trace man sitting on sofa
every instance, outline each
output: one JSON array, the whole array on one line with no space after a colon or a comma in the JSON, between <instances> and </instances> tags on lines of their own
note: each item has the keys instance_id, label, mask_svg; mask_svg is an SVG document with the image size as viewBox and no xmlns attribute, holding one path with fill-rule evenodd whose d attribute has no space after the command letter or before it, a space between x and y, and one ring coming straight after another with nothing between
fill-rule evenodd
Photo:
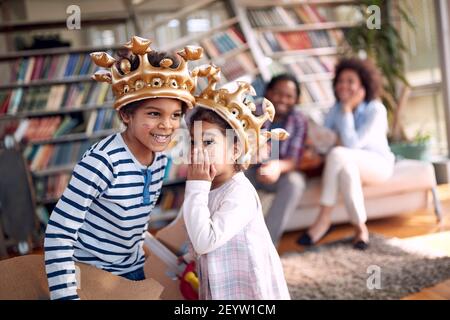
<instances>
[{"instance_id":1,"label":"man sitting on sofa","mask_svg":"<svg viewBox=\"0 0 450 320\"><path fill-rule=\"evenodd\" d=\"M265 97L271 101L275 108L275 118L269 129L283 127L290 135L288 139L273 145L271 152L272 157L261 165L250 167L245 174L257 189L276 193L275 197L266 217L266 223L274 244L277 244L283 233L285 224L296 208L305 188L305 178L298 170L304 149L307 130L307 120L300 110L294 108L300 98L300 87L295 77L288 74L281 74L271 79L266 88ZM261 112L261 106L258 106L257 111Z\"/></svg>"}]
</instances>

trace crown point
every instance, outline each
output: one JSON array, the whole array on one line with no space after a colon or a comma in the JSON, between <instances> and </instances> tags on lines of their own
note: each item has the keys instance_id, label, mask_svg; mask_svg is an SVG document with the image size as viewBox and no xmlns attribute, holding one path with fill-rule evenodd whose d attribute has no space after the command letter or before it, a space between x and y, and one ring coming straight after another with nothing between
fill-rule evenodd
<instances>
[{"instance_id":1,"label":"crown point","mask_svg":"<svg viewBox=\"0 0 450 320\"><path fill-rule=\"evenodd\" d=\"M271 101L265 98L264 98L263 102L262 106L263 105L264 114L267 114L271 122L272 121L273 121L275 114L275 109Z\"/></svg>"},{"instance_id":2,"label":"crown point","mask_svg":"<svg viewBox=\"0 0 450 320\"><path fill-rule=\"evenodd\" d=\"M90 56L93 62L98 66L106 68L109 68L114 64L116 60L107 53L105 52L94 52L90 54Z\"/></svg>"},{"instance_id":3,"label":"crown point","mask_svg":"<svg viewBox=\"0 0 450 320\"><path fill-rule=\"evenodd\" d=\"M277 140L285 140L289 137L289 133L285 130L281 128L275 128L277 129L273 129L270 131L266 131L265 134L266 137L269 138Z\"/></svg>"},{"instance_id":4,"label":"crown point","mask_svg":"<svg viewBox=\"0 0 450 320\"><path fill-rule=\"evenodd\" d=\"M136 36L133 36L131 40L123 46L131 50L134 54L141 55L151 52L151 48L149 47L151 43L151 41L147 39Z\"/></svg>"},{"instance_id":5,"label":"crown point","mask_svg":"<svg viewBox=\"0 0 450 320\"><path fill-rule=\"evenodd\" d=\"M182 50L178 51L177 54L181 56L184 60L197 60L201 58L203 54L203 49L202 47L194 46L187 46Z\"/></svg>"},{"instance_id":6,"label":"crown point","mask_svg":"<svg viewBox=\"0 0 450 320\"><path fill-rule=\"evenodd\" d=\"M129 60L127 59L122 59L120 62L120 67L121 71L125 74L128 74L131 70L131 64Z\"/></svg>"},{"instance_id":7,"label":"crown point","mask_svg":"<svg viewBox=\"0 0 450 320\"><path fill-rule=\"evenodd\" d=\"M168 58L165 58L161 60L159 64L160 64L161 67L168 68L173 65L173 60Z\"/></svg>"},{"instance_id":8,"label":"crown point","mask_svg":"<svg viewBox=\"0 0 450 320\"><path fill-rule=\"evenodd\" d=\"M111 73L104 70L98 70L94 75L93 74L91 78L96 81L100 82L104 82L111 83L112 81Z\"/></svg>"}]
</instances>

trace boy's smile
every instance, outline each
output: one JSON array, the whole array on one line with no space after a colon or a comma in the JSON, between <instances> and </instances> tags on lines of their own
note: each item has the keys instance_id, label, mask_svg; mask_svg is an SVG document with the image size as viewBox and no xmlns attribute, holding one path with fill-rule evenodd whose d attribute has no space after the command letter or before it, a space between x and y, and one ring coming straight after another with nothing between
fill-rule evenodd
<instances>
[{"instance_id":1,"label":"boy's smile","mask_svg":"<svg viewBox=\"0 0 450 320\"><path fill-rule=\"evenodd\" d=\"M179 100L167 98L155 98L142 101L144 102L131 114L122 114L123 121L128 126L124 134L126 143L137 159L146 165L151 164L154 152L161 152L166 149L170 141L175 130L179 128L182 115L182 104Z\"/></svg>"}]
</instances>

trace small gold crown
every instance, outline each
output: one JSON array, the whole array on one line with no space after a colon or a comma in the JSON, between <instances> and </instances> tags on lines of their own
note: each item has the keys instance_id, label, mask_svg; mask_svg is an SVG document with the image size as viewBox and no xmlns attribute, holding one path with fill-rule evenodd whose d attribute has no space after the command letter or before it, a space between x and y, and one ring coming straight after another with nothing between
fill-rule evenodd
<instances>
[{"instance_id":1,"label":"small gold crown","mask_svg":"<svg viewBox=\"0 0 450 320\"><path fill-rule=\"evenodd\" d=\"M242 145L243 150L238 161L246 169L254 157L259 160L258 154L259 150L267 143L269 139L284 140L288 138L289 134L283 129L276 129L262 132L262 126L267 121L273 121L275 114L275 109L272 103L268 99L264 98L263 103L263 114L258 116L253 114L256 110L256 105L247 97L248 95L255 96L256 93L254 89L249 83L241 81L237 81L238 88L233 93L226 88L216 89L216 85L220 80L220 68L213 65L196 67L192 72L196 76L206 77L208 82L207 87L196 97L196 105L206 108L215 112L228 122L235 131Z\"/></svg>"},{"instance_id":2,"label":"small gold crown","mask_svg":"<svg viewBox=\"0 0 450 320\"><path fill-rule=\"evenodd\" d=\"M100 67L109 68L111 71L103 70L97 71L92 77L95 81L106 82L112 84L112 88L115 99L114 107L117 111L122 107L132 102L149 98L174 98L185 102L188 108L192 108L195 102L194 94L196 83L196 77L191 76L188 69L187 61L192 60L197 60L201 58L203 51L202 47L191 46L187 46L182 50L176 53L181 57L179 65L175 68L170 68L175 62L169 58L165 58L160 61L159 66L152 66L147 55L153 50L150 47L151 41L134 35L131 40L123 46L131 51L131 58L124 57L117 60L105 52L95 52L91 53L91 57L94 63Z\"/></svg>"}]
</instances>

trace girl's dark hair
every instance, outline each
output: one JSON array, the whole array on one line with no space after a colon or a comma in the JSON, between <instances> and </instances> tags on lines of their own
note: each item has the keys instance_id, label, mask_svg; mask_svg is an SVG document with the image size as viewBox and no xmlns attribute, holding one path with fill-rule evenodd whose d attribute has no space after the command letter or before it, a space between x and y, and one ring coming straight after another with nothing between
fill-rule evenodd
<instances>
[{"instance_id":1,"label":"girl's dark hair","mask_svg":"<svg viewBox=\"0 0 450 320\"><path fill-rule=\"evenodd\" d=\"M273 89L273 88L278 82L285 81L290 81L294 83L295 84L297 99L300 97L301 92L300 85L298 81L295 76L287 73L283 73L272 78L267 85L265 91L265 96L269 90Z\"/></svg>"},{"instance_id":2,"label":"girl's dark hair","mask_svg":"<svg viewBox=\"0 0 450 320\"><path fill-rule=\"evenodd\" d=\"M214 111L201 107L196 107L193 113L189 119L188 125L190 129L193 127L195 121L204 121L213 124L217 124L224 135L226 134L226 130L228 129L232 129L232 127L221 117L216 113Z\"/></svg>"},{"instance_id":3,"label":"girl's dark hair","mask_svg":"<svg viewBox=\"0 0 450 320\"><path fill-rule=\"evenodd\" d=\"M189 119L188 124L189 129L192 129L195 121L204 121L209 123L218 125L219 128L223 135L226 135L226 130L228 129L232 130L232 127L221 117L213 111L202 107L196 107ZM243 170L243 167L239 164L235 164L234 168L237 172ZM238 143L238 137L234 134L234 143Z\"/></svg>"},{"instance_id":4,"label":"girl's dark hair","mask_svg":"<svg viewBox=\"0 0 450 320\"><path fill-rule=\"evenodd\" d=\"M372 61L368 59L364 60L352 57L354 58L345 58L339 61L335 69L335 76L333 80L333 85L335 97L339 101L335 88L338 81L339 77L343 71L347 70L351 70L357 73L362 85L365 89L366 95L364 100L369 101L373 100L377 98L381 95L382 87L382 80L380 72Z\"/></svg>"}]
</instances>

